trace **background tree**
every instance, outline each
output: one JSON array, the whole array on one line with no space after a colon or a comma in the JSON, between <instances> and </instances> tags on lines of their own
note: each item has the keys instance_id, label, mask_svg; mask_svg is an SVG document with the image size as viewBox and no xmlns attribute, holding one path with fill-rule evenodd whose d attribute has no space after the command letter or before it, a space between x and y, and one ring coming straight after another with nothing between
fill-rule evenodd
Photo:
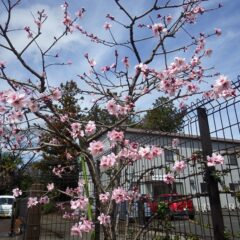
<instances>
[{"instance_id":1,"label":"background tree","mask_svg":"<svg viewBox=\"0 0 240 240\"><path fill-rule=\"evenodd\" d=\"M170 101L171 100L167 97L159 97L153 104L153 109L148 111L142 120L142 123L137 125L138 128L148 129L161 131L170 132L176 132L182 129L183 123L184 112L178 110L174 103Z\"/></svg>"},{"instance_id":2,"label":"background tree","mask_svg":"<svg viewBox=\"0 0 240 240\"><path fill-rule=\"evenodd\" d=\"M54 132L50 130L50 129L54 128L60 132L65 135L70 136L70 132L66 127L66 119L72 118L81 121L84 117L83 112L79 104L80 100L84 100L80 95L81 91L78 87L75 81L71 80L64 83L66 84L61 83L60 88L62 96L58 103L54 107L55 114L61 115L63 121L59 121L53 118L50 118L51 128L46 132L43 132L41 136L41 142L49 142L56 146L57 145L61 145L57 148L53 146L45 146L43 149L42 158L33 164L33 168L41 171L40 177L46 182L54 182L56 186L62 189L66 189L66 187L76 187L78 181L81 165L77 156L76 150L70 147L66 147L64 142L59 135ZM63 176L60 180L53 172L54 168L58 168L60 166L64 168Z\"/></svg>"},{"instance_id":3,"label":"background tree","mask_svg":"<svg viewBox=\"0 0 240 240\"><path fill-rule=\"evenodd\" d=\"M34 159L35 155L32 155L34 156L28 158L28 160L23 160L21 156L10 152L4 152L0 154L0 194L12 194L12 189L17 186L21 188L23 190L25 190L29 188L32 182L32 178L29 174L29 167Z\"/></svg>"}]
</instances>

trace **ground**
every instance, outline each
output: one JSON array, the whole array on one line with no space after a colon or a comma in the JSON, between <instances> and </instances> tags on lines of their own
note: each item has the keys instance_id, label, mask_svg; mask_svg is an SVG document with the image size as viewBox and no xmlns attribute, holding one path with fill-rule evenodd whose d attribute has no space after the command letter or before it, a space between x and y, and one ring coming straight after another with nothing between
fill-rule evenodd
<instances>
[{"instance_id":1,"label":"ground","mask_svg":"<svg viewBox=\"0 0 240 240\"><path fill-rule=\"evenodd\" d=\"M41 239L50 239L54 240L63 239L80 239L71 237L69 231L72 223L64 220L58 215L54 214L49 214L43 216L41 220ZM205 240L212 239L211 234L212 231L207 227L211 222L210 217L210 213L204 213L200 214L196 214L195 221L193 221L186 219L176 219L170 222L172 226L174 226L175 230L171 231L171 234L175 234L175 232L184 232L189 234L196 233L203 236ZM240 239L240 231L239 227L240 223L240 219L238 217L239 213L232 211L229 215L225 214L230 212L223 213L225 226L231 233L233 231L235 235L235 239ZM7 218L0 218L0 240L15 239L20 240L22 236L18 236L13 238L9 238L8 235L11 223L11 219ZM157 237L162 234L159 232L155 233L158 228L158 220L156 220L151 227L151 230L145 233L145 236L143 236L143 239L148 240L153 239L153 236ZM134 226L133 228L133 235L134 233ZM229 238L232 239L232 237Z\"/></svg>"}]
</instances>

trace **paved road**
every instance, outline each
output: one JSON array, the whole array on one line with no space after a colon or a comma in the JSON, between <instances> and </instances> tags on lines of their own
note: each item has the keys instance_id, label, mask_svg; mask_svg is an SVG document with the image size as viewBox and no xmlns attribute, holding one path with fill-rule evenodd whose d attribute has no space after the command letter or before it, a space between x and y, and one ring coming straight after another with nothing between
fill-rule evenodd
<instances>
[{"instance_id":1,"label":"paved road","mask_svg":"<svg viewBox=\"0 0 240 240\"><path fill-rule=\"evenodd\" d=\"M202 237L202 239L207 240L213 239L213 231L210 226L212 225L211 216L209 213L203 213L201 214L196 214L195 219L194 221L182 218L177 218L171 222L172 227L173 227L171 232L174 233L182 233L182 234L186 233L190 235L198 235ZM237 214L231 211L230 215L224 215L224 224L226 232L226 233L230 234L228 239L238 239L240 240L240 216L237 216Z\"/></svg>"},{"instance_id":2,"label":"paved road","mask_svg":"<svg viewBox=\"0 0 240 240\"><path fill-rule=\"evenodd\" d=\"M11 223L11 219L9 218L0 218L0 239L2 240L3 237L7 237L10 230Z\"/></svg>"},{"instance_id":3,"label":"paved road","mask_svg":"<svg viewBox=\"0 0 240 240\"><path fill-rule=\"evenodd\" d=\"M212 230L207 225L211 225L211 221L209 213L204 213L200 215L198 214L197 214L194 221L190 221L182 219L176 219L173 221L171 221L171 223L174 228L175 229L171 232L173 233L175 232L193 234L197 234L203 237L204 240L213 239L211 236L213 235ZM240 239L240 219L235 212L231 212L231 216L224 216L224 222L226 229L230 232L234 232L234 236L230 235L230 239ZM9 236L8 235L10 229L11 219L7 218L0 218L0 240L10 239L5 237Z\"/></svg>"}]
</instances>

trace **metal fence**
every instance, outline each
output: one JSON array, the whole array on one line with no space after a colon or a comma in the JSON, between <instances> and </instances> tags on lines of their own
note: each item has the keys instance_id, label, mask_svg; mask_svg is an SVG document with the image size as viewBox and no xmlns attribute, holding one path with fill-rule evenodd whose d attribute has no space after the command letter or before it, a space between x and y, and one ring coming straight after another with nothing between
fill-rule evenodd
<instances>
[{"instance_id":1,"label":"metal fence","mask_svg":"<svg viewBox=\"0 0 240 240\"><path fill-rule=\"evenodd\" d=\"M164 154L160 157L150 160L140 160L135 162L124 171L121 177L121 185L127 189L131 189L135 185L139 186L140 197L139 201L117 205L116 210L116 218L119 223L116 232L116 239L140 239L151 239L155 240L166 239L240 239L240 136L240 93L239 79L235 84L238 96L225 100L207 100L197 101L187 109L183 129L177 133L171 133L152 131L147 131L140 129L128 129L125 137L142 145L154 145L161 146L164 150ZM69 232L73 221L62 219L64 208L60 210L42 214L39 219L40 231L37 239L64 239L74 239ZM176 160L183 160L188 163L186 169L177 176L174 184L168 185L163 182L163 175L170 169ZM218 153L224 156L224 164L213 167L206 167L206 157L214 153ZM25 231L34 222L25 216ZM106 182L108 178L102 172L102 177ZM178 144L173 146L173 143L177 139ZM36 239L27 237L23 239Z\"/></svg>"}]
</instances>

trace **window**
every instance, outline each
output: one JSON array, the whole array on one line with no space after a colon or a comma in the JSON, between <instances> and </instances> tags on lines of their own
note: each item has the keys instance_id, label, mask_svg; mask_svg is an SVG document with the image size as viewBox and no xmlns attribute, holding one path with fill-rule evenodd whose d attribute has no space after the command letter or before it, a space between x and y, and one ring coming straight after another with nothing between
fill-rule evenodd
<instances>
[{"instance_id":1,"label":"window","mask_svg":"<svg viewBox=\"0 0 240 240\"><path fill-rule=\"evenodd\" d=\"M230 154L232 155L228 155L229 163L231 165L238 165L237 162L237 158L236 154Z\"/></svg>"},{"instance_id":2,"label":"window","mask_svg":"<svg viewBox=\"0 0 240 240\"><path fill-rule=\"evenodd\" d=\"M173 192L174 193L180 194L184 194L183 185L183 183L179 182L174 183L173 186L173 190L171 186L161 181L160 182L154 183L153 186L153 197L155 197L155 198L162 194L168 194Z\"/></svg>"},{"instance_id":3,"label":"window","mask_svg":"<svg viewBox=\"0 0 240 240\"><path fill-rule=\"evenodd\" d=\"M177 182L175 184L176 193L180 194L184 194L183 187L183 183Z\"/></svg>"},{"instance_id":4,"label":"window","mask_svg":"<svg viewBox=\"0 0 240 240\"><path fill-rule=\"evenodd\" d=\"M240 184L238 183L230 183L229 186L230 190L236 192L240 191Z\"/></svg>"},{"instance_id":5,"label":"window","mask_svg":"<svg viewBox=\"0 0 240 240\"><path fill-rule=\"evenodd\" d=\"M0 205L12 205L13 203L13 198L0 198Z\"/></svg>"},{"instance_id":6,"label":"window","mask_svg":"<svg viewBox=\"0 0 240 240\"><path fill-rule=\"evenodd\" d=\"M207 193L207 183L201 183L201 193Z\"/></svg>"},{"instance_id":7,"label":"window","mask_svg":"<svg viewBox=\"0 0 240 240\"><path fill-rule=\"evenodd\" d=\"M164 151L165 157L165 161L168 162L174 162L175 159L179 157L179 151L178 149L174 149L170 150L166 149Z\"/></svg>"},{"instance_id":8,"label":"window","mask_svg":"<svg viewBox=\"0 0 240 240\"><path fill-rule=\"evenodd\" d=\"M153 197L155 197L155 198L162 194L165 194L170 193L171 189L171 187L163 182L157 182L159 183L154 183L153 186Z\"/></svg>"}]
</instances>

